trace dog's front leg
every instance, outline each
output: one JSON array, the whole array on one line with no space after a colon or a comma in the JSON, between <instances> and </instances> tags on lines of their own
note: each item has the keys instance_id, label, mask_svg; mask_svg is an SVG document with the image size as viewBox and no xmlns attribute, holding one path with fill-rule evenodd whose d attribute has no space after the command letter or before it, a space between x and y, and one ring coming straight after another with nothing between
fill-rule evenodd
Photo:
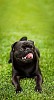
<instances>
[{"instance_id":1,"label":"dog's front leg","mask_svg":"<svg viewBox=\"0 0 54 100\"><path fill-rule=\"evenodd\" d=\"M22 88L20 86L20 76L18 76L18 72L14 69L14 65L12 68L12 83L15 87L16 91L16 93L19 92L23 91L22 90Z\"/></svg>"},{"instance_id":2,"label":"dog's front leg","mask_svg":"<svg viewBox=\"0 0 54 100\"><path fill-rule=\"evenodd\" d=\"M20 82L19 81L20 77L15 75L15 77L13 74L12 81L13 85L15 86L16 92L17 94L17 92L21 92L22 88L20 86Z\"/></svg>"},{"instance_id":3,"label":"dog's front leg","mask_svg":"<svg viewBox=\"0 0 54 100\"><path fill-rule=\"evenodd\" d=\"M35 78L36 84L35 90L39 92L43 91L42 90L42 87L41 86L43 81L42 76L39 72Z\"/></svg>"}]
</instances>

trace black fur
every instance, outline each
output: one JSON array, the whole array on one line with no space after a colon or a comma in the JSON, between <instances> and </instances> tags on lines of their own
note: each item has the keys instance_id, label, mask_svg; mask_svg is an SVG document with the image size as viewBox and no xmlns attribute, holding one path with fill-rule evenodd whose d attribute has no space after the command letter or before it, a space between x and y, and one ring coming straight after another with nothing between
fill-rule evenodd
<instances>
[{"instance_id":1,"label":"black fur","mask_svg":"<svg viewBox=\"0 0 54 100\"><path fill-rule=\"evenodd\" d=\"M41 92L42 88L41 89L41 85L43 81L41 71L39 65L39 61L40 53L38 49L38 47L37 49L34 45L34 42L30 40L27 40L27 37L22 37L21 39L13 44L12 45L12 49L10 53L10 58L9 63L12 63L12 82L14 85L16 89L16 93L22 90L22 88L20 86L20 82L19 82L21 78L27 78L25 77L30 78L35 78L36 83L35 90ZM30 58L28 57L31 56L32 57L31 54L32 56L33 54L33 58Z\"/></svg>"}]
</instances>

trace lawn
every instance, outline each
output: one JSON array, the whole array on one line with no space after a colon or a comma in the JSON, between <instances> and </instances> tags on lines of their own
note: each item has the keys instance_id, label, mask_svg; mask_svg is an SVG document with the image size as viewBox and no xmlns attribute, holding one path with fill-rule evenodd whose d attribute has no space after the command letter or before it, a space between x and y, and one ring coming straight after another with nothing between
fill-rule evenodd
<instances>
[{"instance_id":1,"label":"lawn","mask_svg":"<svg viewBox=\"0 0 54 100\"><path fill-rule=\"evenodd\" d=\"M54 100L54 44L53 46L54 42L54 0L22 0L0 0L0 100ZM11 44L20 39L23 36L27 36L29 40L30 39L34 41L36 47L37 46L39 48L41 56L40 59L40 67L43 75L44 83L42 85L42 93L39 93L34 91L35 83L34 79L27 79L27 78L20 81L20 84L23 90L22 92L17 94L15 93L15 89L11 82L12 74L12 65L10 64L8 64L9 57L9 53L11 49Z\"/></svg>"}]
</instances>

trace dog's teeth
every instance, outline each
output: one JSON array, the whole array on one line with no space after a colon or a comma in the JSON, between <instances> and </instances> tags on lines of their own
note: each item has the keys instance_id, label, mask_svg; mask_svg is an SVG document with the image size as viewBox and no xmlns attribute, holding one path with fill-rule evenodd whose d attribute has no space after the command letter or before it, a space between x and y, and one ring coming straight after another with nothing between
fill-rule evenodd
<instances>
[{"instance_id":1,"label":"dog's teeth","mask_svg":"<svg viewBox=\"0 0 54 100\"><path fill-rule=\"evenodd\" d=\"M22 59L26 59L26 57L22 57Z\"/></svg>"},{"instance_id":2,"label":"dog's teeth","mask_svg":"<svg viewBox=\"0 0 54 100\"><path fill-rule=\"evenodd\" d=\"M24 59L23 56L22 59Z\"/></svg>"},{"instance_id":3,"label":"dog's teeth","mask_svg":"<svg viewBox=\"0 0 54 100\"><path fill-rule=\"evenodd\" d=\"M23 58L26 59L26 57Z\"/></svg>"}]
</instances>

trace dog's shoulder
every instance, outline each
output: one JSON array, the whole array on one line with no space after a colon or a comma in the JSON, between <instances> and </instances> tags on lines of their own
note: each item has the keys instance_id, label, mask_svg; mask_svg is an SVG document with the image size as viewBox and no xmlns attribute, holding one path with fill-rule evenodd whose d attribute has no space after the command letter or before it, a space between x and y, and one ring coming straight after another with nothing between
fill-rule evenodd
<instances>
[{"instance_id":1,"label":"dog's shoulder","mask_svg":"<svg viewBox=\"0 0 54 100\"><path fill-rule=\"evenodd\" d=\"M38 48L36 46L35 48L35 52L37 52L38 56L39 58L40 56L40 52Z\"/></svg>"}]
</instances>

